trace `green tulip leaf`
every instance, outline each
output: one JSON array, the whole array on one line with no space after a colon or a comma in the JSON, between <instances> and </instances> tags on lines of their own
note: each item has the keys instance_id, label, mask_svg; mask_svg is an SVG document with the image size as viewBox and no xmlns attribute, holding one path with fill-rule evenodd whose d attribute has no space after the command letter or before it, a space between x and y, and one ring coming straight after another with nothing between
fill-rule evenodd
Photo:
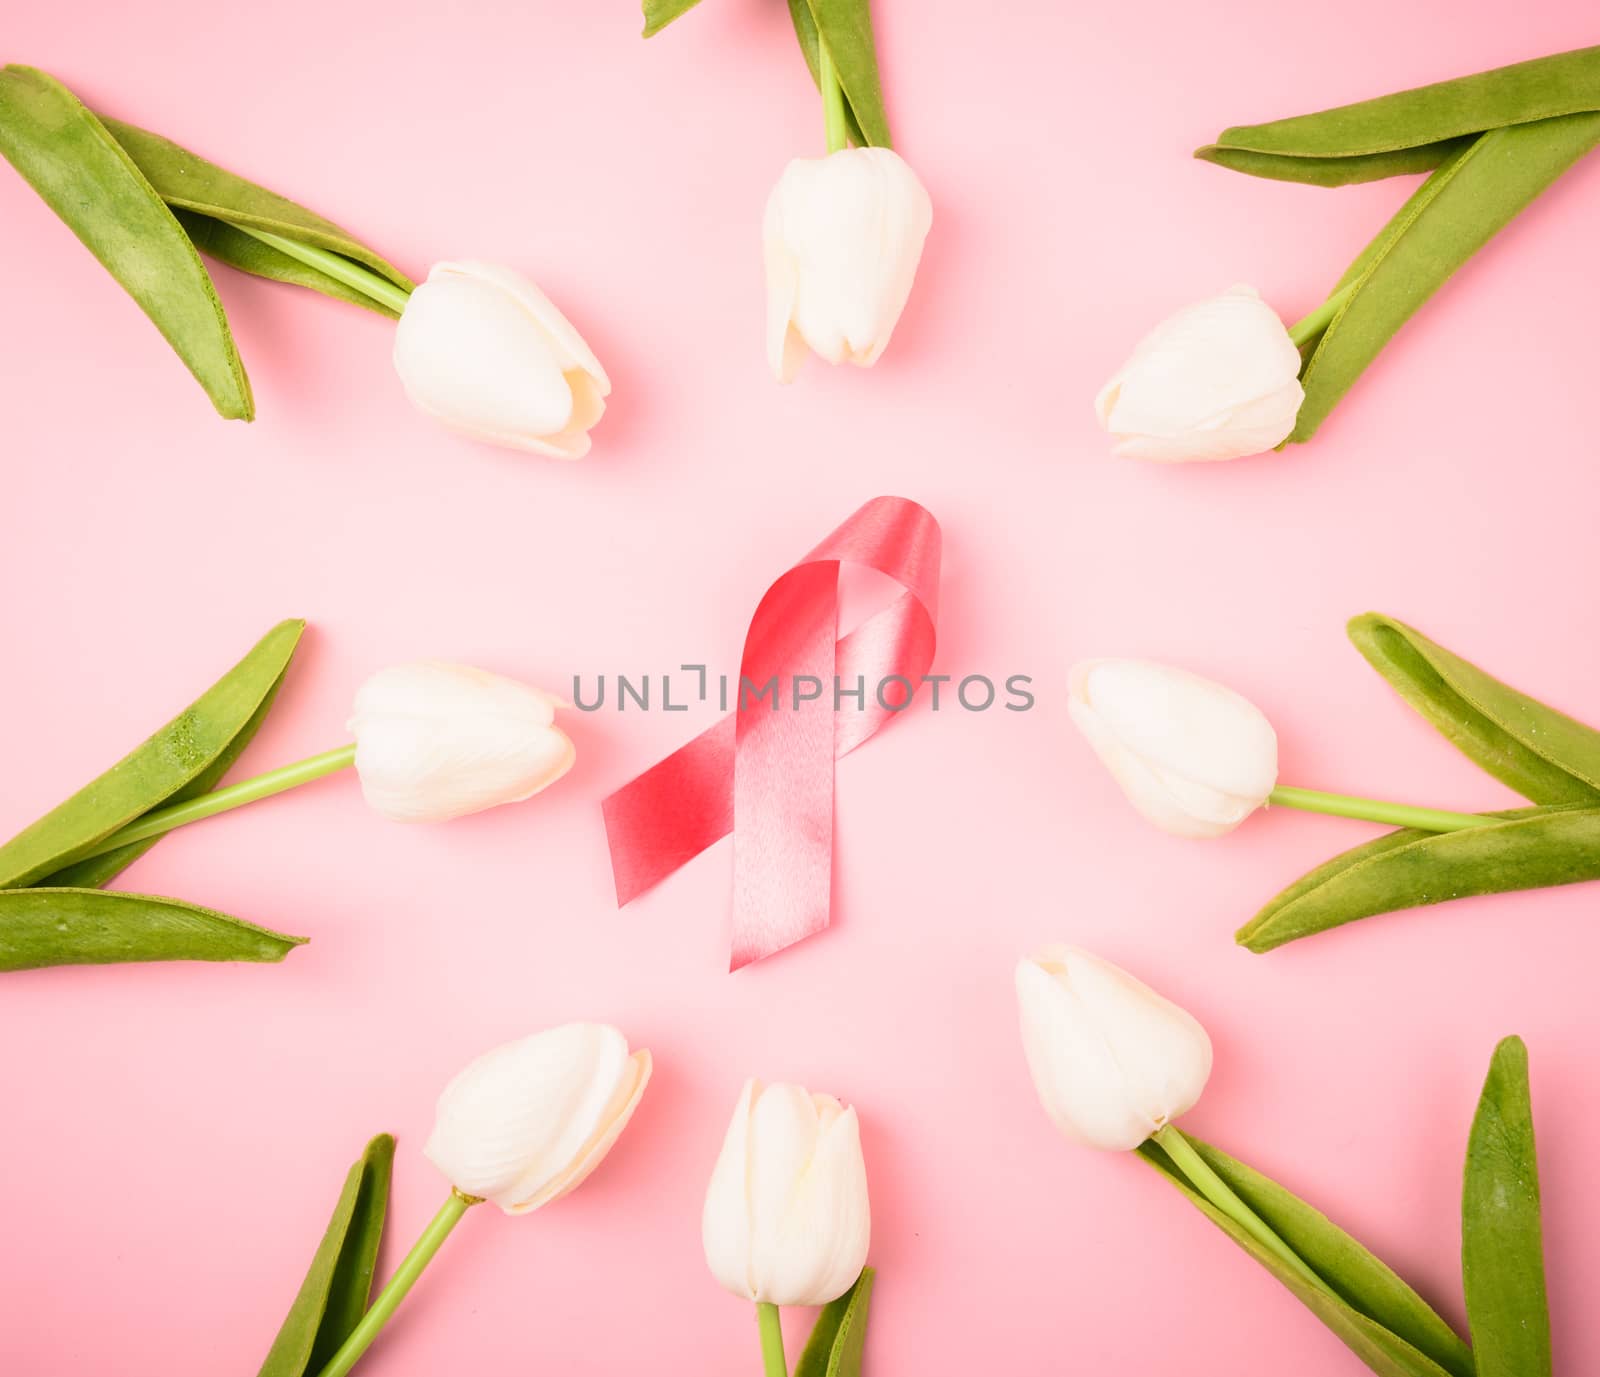
<instances>
[{"instance_id":1,"label":"green tulip leaf","mask_svg":"<svg viewBox=\"0 0 1600 1377\"><path fill-rule=\"evenodd\" d=\"M1339 854L1317 867L1283 890L1236 935L1240 942L1256 950L1269 951L1270 947L1255 948L1246 938L1248 933L1253 939L1255 927L1277 911L1316 891L1344 873L1399 847L1434 834L1424 830L1414 829L1396 829ZM1486 817L1509 818L1538 816L1544 810L1536 807L1482 815Z\"/></svg>"},{"instance_id":2,"label":"green tulip leaf","mask_svg":"<svg viewBox=\"0 0 1600 1377\"><path fill-rule=\"evenodd\" d=\"M56 966L186 960L277 962L308 939L278 933L215 911L173 899L97 889L35 888L0 890L0 972Z\"/></svg>"},{"instance_id":3,"label":"green tulip leaf","mask_svg":"<svg viewBox=\"0 0 1600 1377\"><path fill-rule=\"evenodd\" d=\"M1486 130L1600 111L1600 46L1541 58L1303 116L1225 130L1213 144L1197 150L1195 156L1251 175L1330 186L1430 170L1460 151Z\"/></svg>"},{"instance_id":4,"label":"green tulip leaf","mask_svg":"<svg viewBox=\"0 0 1600 1377\"><path fill-rule=\"evenodd\" d=\"M1238 943L1257 953L1360 919L1397 910L1427 906L1465 897L1563 885L1600 878L1600 808L1566 805L1482 815L1496 820L1486 826L1445 833L1399 830L1335 857L1280 893L1235 934Z\"/></svg>"},{"instance_id":5,"label":"green tulip leaf","mask_svg":"<svg viewBox=\"0 0 1600 1377\"><path fill-rule=\"evenodd\" d=\"M849 1290L821 1309L792 1377L860 1377L862 1366L871 1295L875 1281L875 1270L867 1266Z\"/></svg>"},{"instance_id":6,"label":"green tulip leaf","mask_svg":"<svg viewBox=\"0 0 1600 1377\"><path fill-rule=\"evenodd\" d=\"M1585 113L1491 129L1449 154L1360 257L1338 286L1352 289L1311 349L1301 377L1305 395L1290 442L1307 442L1388 341L1447 279L1581 156L1600 143L1600 113Z\"/></svg>"},{"instance_id":7,"label":"green tulip leaf","mask_svg":"<svg viewBox=\"0 0 1600 1377\"><path fill-rule=\"evenodd\" d=\"M191 798L214 787L264 719L304 629L304 621L293 619L279 623L228 673L185 710L105 773L0 848L0 887L14 889L71 878L79 885L102 885L157 840L138 843L78 865L72 857L155 808Z\"/></svg>"},{"instance_id":8,"label":"green tulip leaf","mask_svg":"<svg viewBox=\"0 0 1600 1377\"><path fill-rule=\"evenodd\" d=\"M54 78L36 69L13 65L0 70L0 152L138 303L206 391L217 411L226 418L252 419L254 408L248 380L210 277L190 239L143 174L102 123Z\"/></svg>"},{"instance_id":9,"label":"green tulip leaf","mask_svg":"<svg viewBox=\"0 0 1600 1377\"><path fill-rule=\"evenodd\" d=\"M819 44L825 40L844 94L849 136L857 146L892 147L886 110L884 106L870 12L870 0L788 0L794 30L814 83L820 82ZM692 8L700 0L643 0L644 37L652 36Z\"/></svg>"},{"instance_id":10,"label":"green tulip leaf","mask_svg":"<svg viewBox=\"0 0 1600 1377\"><path fill-rule=\"evenodd\" d=\"M1551 1377L1553 1366L1543 1258L1539 1181L1528 1074L1527 1049L1519 1037L1509 1037L1497 1046L1469 1136L1463 1195L1462 1230L1463 1276L1469 1322L1479 1377Z\"/></svg>"},{"instance_id":11,"label":"green tulip leaf","mask_svg":"<svg viewBox=\"0 0 1600 1377\"><path fill-rule=\"evenodd\" d=\"M643 34L646 38L651 37L697 4L700 0L642 0L642 7L645 23Z\"/></svg>"},{"instance_id":12,"label":"green tulip leaf","mask_svg":"<svg viewBox=\"0 0 1600 1377\"><path fill-rule=\"evenodd\" d=\"M166 835L160 834L62 867L35 883L40 886L98 888L107 884ZM189 784L164 800L162 807L183 802L209 792L217 786L256 734L270 711L284 678L280 672L256 711L211 764Z\"/></svg>"},{"instance_id":13,"label":"green tulip leaf","mask_svg":"<svg viewBox=\"0 0 1600 1377\"><path fill-rule=\"evenodd\" d=\"M1475 134L1466 137L1404 147L1389 151L1361 155L1314 157L1275 154L1223 144L1209 145L1195 150L1194 157L1255 177L1330 187L1335 187L1430 171L1473 142ZM1228 130L1220 138L1225 139L1248 131Z\"/></svg>"},{"instance_id":14,"label":"green tulip leaf","mask_svg":"<svg viewBox=\"0 0 1600 1377\"><path fill-rule=\"evenodd\" d=\"M260 1371L258 1377L316 1377L366 1312L385 1220L392 1170L394 1138L386 1134L371 1139L361 1159L350 1169L328 1225L300 1289Z\"/></svg>"},{"instance_id":15,"label":"green tulip leaf","mask_svg":"<svg viewBox=\"0 0 1600 1377\"><path fill-rule=\"evenodd\" d=\"M845 92L845 126L854 145L860 149L876 143L878 147L890 147L890 124L883 106L883 89L878 82L877 54L872 43L872 21L865 5L861 5L866 51L861 51L862 31L850 26L852 17L844 13L834 17L834 23L846 29L829 47L838 75L838 83ZM814 86L821 86L821 60L819 56L818 13L827 7L811 0L789 0L789 14ZM838 45L854 53L854 86L867 106L866 117L874 126L879 138L870 138L862 129L862 117L856 113L856 104L851 97L851 85L840 62ZM834 6L840 10L847 10L852 6Z\"/></svg>"},{"instance_id":16,"label":"green tulip leaf","mask_svg":"<svg viewBox=\"0 0 1600 1377\"><path fill-rule=\"evenodd\" d=\"M1469 759L1531 801L1540 804L1600 804L1600 733L1503 683L1395 619L1369 612L1350 621L1347 632L1358 649L1406 700Z\"/></svg>"},{"instance_id":17,"label":"green tulip leaf","mask_svg":"<svg viewBox=\"0 0 1600 1377\"><path fill-rule=\"evenodd\" d=\"M852 120L852 129L864 135L863 143L887 148L892 146L886 109L884 105L870 11L870 0L808 0L815 31L833 60ZM807 51L807 63L812 66L814 80L817 75L812 53ZM801 35L802 48L806 48L805 37Z\"/></svg>"},{"instance_id":18,"label":"green tulip leaf","mask_svg":"<svg viewBox=\"0 0 1600 1377\"><path fill-rule=\"evenodd\" d=\"M1138 1154L1170 1180L1202 1212L1276 1278L1380 1377L1474 1377L1474 1363L1468 1346L1397 1274L1317 1211L1275 1183L1217 1149L1190 1136L1191 1145L1236 1194L1322 1279L1328 1289L1316 1286L1200 1195L1153 1140L1140 1146Z\"/></svg>"},{"instance_id":19,"label":"green tulip leaf","mask_svg":"<svg viewBox=\"0 0 1600 1377\"><path fill-rule=\"evenodd\" d=\"M274 280L303 286L395 318L399 313L242 231L239 226L260 230L339 255L408 291L415 285L405 274L336 225L282 197L217 166L157 134L102 116L100 120L177 218L197 248L234 268Z\"/></svg>"}]
</instances>

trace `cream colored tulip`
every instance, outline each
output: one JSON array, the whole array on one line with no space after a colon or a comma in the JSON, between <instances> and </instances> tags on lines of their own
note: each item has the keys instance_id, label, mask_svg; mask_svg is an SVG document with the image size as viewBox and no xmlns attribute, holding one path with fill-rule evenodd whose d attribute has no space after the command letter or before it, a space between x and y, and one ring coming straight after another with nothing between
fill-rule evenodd
<instances>
[{"instance_id":1,"label":"cream colored tulip","mask_svg":"<svg viewBox=\"0 0 1600 1377\"><path fill-rule=\"evenodd\" d=\"M1185 837L1215 837L1231 831L1267 800L1277 782L1277 739L1268 719L1248 700L1225 686L1180 669L1145 661L1105 659L1078 663L1069 674L1068 714L1118 782L1127 798L1142 815L1168 832Z\"/></svg>"},{"instance_id":2,"label":"cream colored tulip","mask_svg":"<svg viewBox=\"0 0 1600 1377\"><path fill-rule=\"evenodd\" d=\"M1210 1074L1213 1053L1206 1031L1193 1017L1116 966L1077 948L1051 946L1018 963L1015 975L1024 1052L1041 1104L1060 1130L1073 1139L1103 1150L1131 1150L1197 1103Z\"/></svg>"},{"instance_id":3,"label":"cream colored tulip","mask_svg":"<svg viewBox=\"0 0 1600 1377\"><path fill-rule=\"evenodd\" d=\"M703 1210L703 1244L710 1271L726 1289L750 1301L780 1305L824 1305L847 1291L865 1266L870 1236L870 1212L857 1115L829 1095L813 1095L798 1085L764 1085L753 1079L744 1085L711 1179Z\"/></svg>"},{"instance_id":4,"label":"cream colored tulip","mask_svg":"<svg viewBox=\"0 0 1600 1377\"><path fill-rule=\"evenodd\" d=\"M393 361L409 399L421 410L453 429L489 443L565 459L580 459L590 448L589 432L604 411L611 384L598 360L568 320L532 282L507 268L479 262L446 262L435 265L426 281L413 291L398 324Z\"/></svg>"},{"instance_id":5,"label":"cream colored tulip","mask_svg":"<svg viewBox=\"0 0 1600 1377\"><path fill-rule=\"evenodd\" d=\"M477 668L425 661L386 669L369 678L357 693L348 727L356 739L355 765L367 803L383 815L396 821L442 821L532 796L560 779L574 764L577 752L569 738L553 723L560 701L536 688Z\"/></svg>"},{"instance_id":6,"label":"cream colored tulip","mask_svg":"<svg viewBox=\"0 0 1600 1377\"><path fill-rule=\"evenodd\" d=\"M763 226L768 299L767 330L769 364L779 381L793 381L808 348L829 363L874 364L887 345L909 295L932 218L931 198L902 157L884 147L840 149L822 158L791 160L769 197Z\"/></svg>"},{"instance_id":7,"label":"cream colored tulip","mask_svg":"<svg viewBox=\"0 0 1600 1377\"><path fill-rule=\"evenodd\" d=\"M1101 425L1115 438L1115 455L1161 461L1224 460L1270 451L1292 434L1304 394L1299 378L1302 357L1281 320L1250 286L1239 285L1220 295L1184 308L1151 331L1095 399Z\"/></svg>"},{"instance_id":8,"label":"cream colored tulip","mask_svg":"<svg viewBox=\"0 0 1600 1377\"><path fill-rule=\"evenodd\" d=\"M463 1195L491 1200L509 1214L526 1214L573 1190L600 1164L633 1114L651 1074L652 1062L648 1050L630 1053L623 1033L607 1025L576 1023L556 1027L495 1049L475 1060L451 1081L439 1099L435 1124L424 1153Z\"/></svg>"}]
</instances>

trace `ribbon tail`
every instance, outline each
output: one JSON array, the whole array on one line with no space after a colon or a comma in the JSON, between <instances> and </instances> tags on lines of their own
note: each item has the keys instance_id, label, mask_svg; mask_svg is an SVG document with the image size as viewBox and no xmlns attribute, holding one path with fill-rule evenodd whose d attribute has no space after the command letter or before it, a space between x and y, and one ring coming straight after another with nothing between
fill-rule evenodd
<instances>
[{"instance_id":1,"label":"ribbon tail","mask_svg":"<svg viewBox=\"0 0 1600 1377\"><path fill-rule=\"evenodd\" d=\"M728 716L605 799L602 805L618 905L622 907L733 830L735 718Z\"/></svg>"}]
</instances>

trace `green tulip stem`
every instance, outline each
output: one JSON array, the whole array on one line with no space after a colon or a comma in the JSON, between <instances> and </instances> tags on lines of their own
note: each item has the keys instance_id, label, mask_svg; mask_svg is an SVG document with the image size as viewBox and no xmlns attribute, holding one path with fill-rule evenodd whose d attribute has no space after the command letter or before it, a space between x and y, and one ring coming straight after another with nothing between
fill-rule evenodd
<instances>
[{"instance_id":1,"label":"green tulip stem","mask_svg":"<svg viewBox=\"0 0 1600 1377\"><path fill-rule=\"evenodd\" d=\"M401 1263L365 1314L321 1372L320 1377L344 1377L361 1357L394 1313L469 1207L482 1200L453 1189L451 1194Z\"/></svg>"},{"instance_id":2,"label":"green tulip stem","mask_svg":"<svg viewBox=\"0 0 1600 1377\"><path fill-rule=\"evenodd\" d=\"M1304 349L1306 345L1321 335L1333 318L1354 293L1358 283L1353 281L1331 295L1319 306L1289 329L1290 338L1297 348Z\"/></svg>"},{"instance_id":3,"label":"green tulip stem","mask_svg":"<svg viewBox=\"0 0 1600 1377\"><path fill-rule=\"evenodd\" d=\"M409 299L409 293L401 287L342 255L298 242L273 233L230 221L232 227L323 273L397 313L403 313Z\"/></svg>"},{"instance_id":4,"label":"green tulip stem","mask_svg":"<svg viewBox=\"0 0 1600 1377\"><path fill-rule=\"evenodd\" d=\"M68 862L74 864L165 833L179 827L297 787L352 765L357 747L350 744L293 763L180 803L154 810L81 851L73 853Z\"/></svg>"},{"instance_id":5,"label":"green tulip stem","mask_svg":"<svg viewBox=\"0 0 1600 1377\"><path fill-rule=\"evenodd\" d=\"M770 1303L758 1302L756 1306L765 1377L789 1377L782 1333L779 1306ZM330 1377L325 1373L322 1377Z\"/></svg>"},{"instance_id":6,"label":"green tulip stem","mask_svg":"<svg viewBox=\"0 0 1600 1377\"><path fill-rule=\"evenodd\" d=\"M1269 796L1268 802L1309 811L1365 820L1438 833L1470 829L1494 823L1499 819L1479 815L1457 813L1279 785Z\"/></svg>"},{"instance_id":7,"label":"green tulip stem","mask_svg":"<svg viewBox=\"0 0 1600 1377\"><path fill-rule=\"evenodd\" d=\"M1320 1289L1327 1289L1326 1284L1214 1171L1175 1125L1167 1123L1152 1137L1197 1191L1219 1211L1243 1229L1253 1238Z\"/></svg>"},{"instance_id":8,"label":"green tulip stem","mask_svg":"<svg viewBox=\"0 0 1600 1377\"><path fill-rule=\"evenodd\" d=\"M849 143L848 121L843 90L826 41L818 37L818 83L823 103L828 153L832 153L847 148Z\"/></svg>"}]
</instances>

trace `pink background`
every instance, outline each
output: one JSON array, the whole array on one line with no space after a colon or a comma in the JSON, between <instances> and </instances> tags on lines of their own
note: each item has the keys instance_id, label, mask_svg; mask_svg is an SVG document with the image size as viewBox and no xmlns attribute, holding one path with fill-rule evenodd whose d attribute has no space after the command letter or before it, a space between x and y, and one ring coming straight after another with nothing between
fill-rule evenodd
<instances>
[{"instance_id":1,"label":"pink background","mask_svg":"<svg viewBox=\"0 0 1600 1377\"><path fill-rule=\"evenodd\" d=\"M1594 41L1583 5L1489 7L1351 0L1337 17L1264 0L1136 6L878 4L884 77L902 149L931 188L937 219L900 334L872 373L812 367L787 391L765 373L758 224L766 192L788 155L818 151L822 120L777 0L711 0L647 45L630 5L283 3L260 9L160 1L8 15L8 57L52 69L99 108L157 129L340 220L420 274L435 257L482 256L527 270L563 305L609 367L616 389L590 459L572 467L453 440L410 411L389 366L390 325L339 303L217 272L260 405L255 425L223 423L136 309L16 177L0 168L0 401L5 417L0 835L23 826L159 725L281 616L306 615L314 628L247 766L257 770L337 744L355 685L386 662L455 657L564 689L573 676L735 665L745 622L767 583L869 495L894 491L927 504L947 536L939 671L1037 677L1033 713L913 712L839 768L836 921L828 933L734 978L724 973L730 855L724 844L623 913L614 909L597 802L711 715L574 715L578 770L533 803L405 832L368 812L347 776L169 839L124 879L313 937L282 965L67 969L6 976L0 1002L0 1371L19 1374L254 1372L295 1290L347 1164L375 1130L400 1135L388 1268L438 1204L443 1184L420 1152L444 1080L487 1046L571 1017L612 1020L656 1054L658 1076L614 1155L577 1196L529 1219L471 1215L363 1370L379 1375L757 1371L753 1318L704 1271L697 1229L703 1188L741 1079L753 1072L836 1092L861 1107L881 1275L868 1352L874 1377L964 1371L1347 1375L1360 1367L1303 1309L1139 1165L1058 1140L1034 1101L1015 1033L1010 967L1032 945L1066 937L1122 961L1197 1013L1216 1041L1215 1079L1188 1122L1326 1207L1459 1321L1458 1178L1472 1106L1495 1039L1517 1030L1532 1048L1555 1341L1564 1372L1600 1370L1600 1195L1594 1182L1596 890L1579 887L1376 919L1263 958L1234 947L1232 928L1303 869L1371 833L1364 824L1275 812L1210 845L1161 836L1128 810L1065 718L1064 669L1090 653L1163 657L1224 679L1259 701L1279 728L1286 782L1476 809L1508 798L1404 708L1343 639L1347 615L1382 608L1567 710L1600 721L1594 617L1594 230L1600 160L1578 168L1466 269L1398 339L1311 446L1227 466L1162 469L1109 460L1089 400L1142 330L1176 305L1248 279L1289 317L1309 308L1408 190L1398 183L1330 192L1238 178L1187 156L1216 131Z\"/></svg>"}]
</instances>

